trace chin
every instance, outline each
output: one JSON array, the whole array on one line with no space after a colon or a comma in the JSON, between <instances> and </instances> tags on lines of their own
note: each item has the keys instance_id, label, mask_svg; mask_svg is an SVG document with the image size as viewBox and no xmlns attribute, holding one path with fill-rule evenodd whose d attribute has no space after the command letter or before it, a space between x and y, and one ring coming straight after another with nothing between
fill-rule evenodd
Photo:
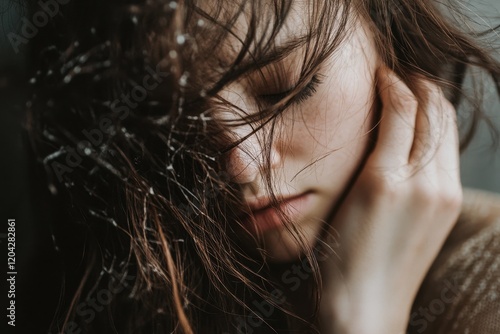
<instances>
[{"instance_id":1,"label":"chin","mask_svg":"<svg viewBox=\"0 0 500 334\"><path fill-rule=\"evenodd\" d=\"M289 231L283 227L282 228L265 233L262 237L263 242L262 246L265 250L267 259L272 262L289 262L297 260L305 253L305 249L299 242L298 238L293 236L297 235ZM299 227L298 229L302 240L306 247L315 247L323 222L319 221L313 221L315 222L310 222L304 227Z\"/></svg>"}]
</instances>

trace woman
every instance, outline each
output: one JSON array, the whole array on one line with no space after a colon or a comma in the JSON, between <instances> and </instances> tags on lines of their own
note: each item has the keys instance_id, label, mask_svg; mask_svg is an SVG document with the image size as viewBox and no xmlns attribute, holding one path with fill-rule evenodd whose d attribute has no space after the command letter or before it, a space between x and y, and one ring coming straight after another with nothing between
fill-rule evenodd
<instances>
[{"instance_id":1,"label":"woman","mask_svg":"<svg viewBox=\"0 0 500 334\"><path fill-rule=\"evenodd\" d=\"M446 18L443 8L433 1L153 1L107 1L75 1L60 6L49 27L33 39L34 94L29 104L28 130L54 202L54 241L66 265L67 288L51 330L66 333L377 333L493 333L500 328L497 298L484 299L481 294L495 287L500 269L490 260L500 249L492 243L499 233L499 199L490 195L462 192L459 176L459 146L467 144L482 113L477 106L480 95L469 97L462 84L468 68L478 67L499 83L500 66L474 36L460 30ZM473 110L471 125L460 144L455 111L467 97ZM471 257L483 265L480 269L470 267ZM479 250L473 255L464 252L472 248ZM463 315L473 309L471 320ZM74 229L84 232L75 237Z\"/></svg>"}]
</instances>

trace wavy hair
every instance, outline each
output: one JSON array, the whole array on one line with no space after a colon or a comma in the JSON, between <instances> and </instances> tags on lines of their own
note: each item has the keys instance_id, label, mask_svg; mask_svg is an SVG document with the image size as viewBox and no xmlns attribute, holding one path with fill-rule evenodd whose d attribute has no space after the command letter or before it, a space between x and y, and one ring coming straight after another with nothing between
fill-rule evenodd
<instances>
[{"instance_id":1,"label":"wavy hair","mask_svg":"<svg viewBox=\"0 0 500 334\"><path fill-rule=\"evenodd\" d=\"M363 0L310 1L306 11L304 33L279 46L275 37L285 28L291 12L301 2L289 0L250 1L74 0L59 7L58 15L30 43L30 65L33 95L28 104L26 128L52 204L47 210L58 211L53 223L55 242L66 265L65 294L51 328L63 331L72 328L99 333L107 331L110 326L118 333L212 333L286 333L301 325L305 331L315 330L315 319L321 291L317 249L306 246L300 233L288 222L287 227L305 252L299 261L306 261L314 271L305 289L316 303L311 313L303 314L290 302L294 297L279 278L282 265L268 263L265 252L259 250L259 240L245 233L239 221L245 212L239 188L227 175L227 154L246 138L233 139L232 129L243 122L255 124L254 131L269 129L267 140L272 142L275 126L295 95L307 84L315 71L349 36L353 15L363 19L369 26L382 60L401 77L421 100L426 98L413 79L422 76L438 83L455 106L467 108L472 116L464 125L461 148L470 140L480 119L484 118L480 95L466 93L463 80L469 68L479 68L493 79L498 92L500 66L486 46L489 29L483 35L463 31L445 15L443 5L431 0ZM259 105L258 113L250 113L238 123L224 122L213 116L222 110L234 111L239 108L222 99L220 92L230 84L287 56L301 46L306 50L300 64L300 80L294 88L270 106ZM83 306L101 290L107 298L101 311L88 314ZM273 193L269 162L271 145L267 144L265 173L268 192ZM235 27L241 18L248 24L243 36ZM262 306L273 311L263 315ZM446 12L454 11L450 0Z\"/></svg>"}]
</instances>

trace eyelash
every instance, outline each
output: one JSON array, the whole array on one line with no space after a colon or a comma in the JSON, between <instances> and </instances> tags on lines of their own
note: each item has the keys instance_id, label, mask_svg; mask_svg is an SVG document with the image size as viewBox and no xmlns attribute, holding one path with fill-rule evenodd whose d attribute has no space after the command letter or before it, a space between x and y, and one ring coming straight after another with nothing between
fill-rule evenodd
<instances>
[{"instance_id":1,"label":"eyelash","mask_svg":"<svg viewBox=\"0 0 500 334\"><path fill-rule=\"evenodd\" d=\"M318 86L322 83L322 77L318 74L314 74L311 80L300 92L293 96L290 102L291 104L298 105L304 102L309 98L313 96L317 91ZM272 105L277 103L283 99L289 94L291 90L287 90L287 91L275 94L260 95L260 98L267 103Z\"/></svg>"}]
</instances>

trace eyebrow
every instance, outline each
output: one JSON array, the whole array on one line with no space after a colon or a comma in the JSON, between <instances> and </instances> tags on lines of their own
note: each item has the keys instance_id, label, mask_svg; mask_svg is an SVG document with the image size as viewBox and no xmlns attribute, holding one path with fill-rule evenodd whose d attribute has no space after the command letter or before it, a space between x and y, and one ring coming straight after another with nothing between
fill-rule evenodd
<instances>
[{"instance_id":1,"label":"eyebrow","mask_svg":"<svg viewBox=\"0 0 500 334\"><path fill-rule=\"evenodd\" d=\"M295 52L306 46L305 37L300 37L296 38L292 38L293 42L285 43L279 46L274 45L256 59L250 56L249 47L246 51L246 55L241 56L242 59L237 63L230 60L230 56L219 58L219 64L224 69L230 70L231 68L237 72L239 72L238 76L241 78L249 77L255 74L256 71L260 71L270 65L282 61ZM219 83L216 86L212 87L212 92L215 92L222 87L225 83ZM241 51L236 54L236 57L240 57Z\"/></svg>"},{"instance_id":2,"label":"eyebrow","mask_svg":"<svg viewBox=\"0 0 500 334\"><path fill-rule=\"evenodd\" d=\"M290 43L274 47L265 52L261 55L259 57L262 61L257 61L253 58L249 59L245 59L246 57L239 63L238 67L244 68L253 66L257 65L255 70L261 69L273 63L277 62L282 61L295 52L297 52L301 47L305 45L303 40L301 37L300 41L296 41L295 43ZM253 69L250 73L254 72Z\"/></svg>"}]
</instances>

